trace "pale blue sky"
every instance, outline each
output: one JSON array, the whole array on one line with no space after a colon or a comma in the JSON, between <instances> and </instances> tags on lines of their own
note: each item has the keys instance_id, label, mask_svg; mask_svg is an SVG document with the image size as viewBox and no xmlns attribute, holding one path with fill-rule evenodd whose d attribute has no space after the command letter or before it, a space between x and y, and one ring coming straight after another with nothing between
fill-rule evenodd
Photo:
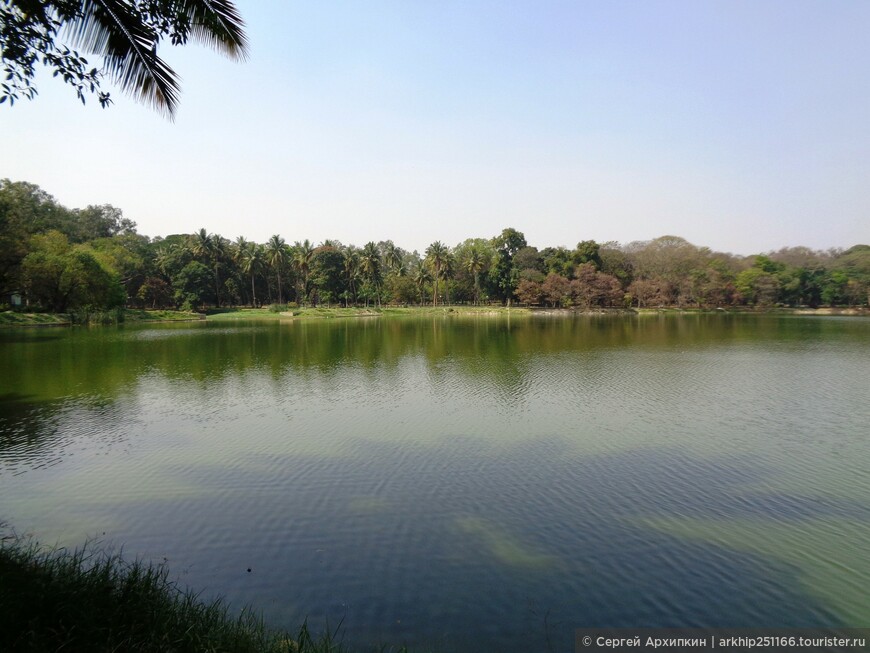
<instances>
[{"instance_id":1,"label":"pale blue sky","mask_svg":"<svg viewBox=\"0 0 870 653\"><path fill-rule=\"evenodd\" d=\"M357 244L391 238L402 247L421 249L436 239L452 245L468 237L491 237L510 225L524 232L531 245L573 245L583 239L632 241L671 233L718 250L747 254L794 244L822 248L870 242L870 5L866 1L589 2L296 2L236 2L248 25L252 56L245 64L230 62L202 46L162 47L162 55L184 79L180 110L173 124L116 90L112 109L78 105L72 89L46 76L40 77L38 100L0 108L0 177L36 182L68 207L111 202L150 236L207 229L233 239L239 235L262 242L275 232L290 240L335 238Z\"/></svg>"}]
</instances>

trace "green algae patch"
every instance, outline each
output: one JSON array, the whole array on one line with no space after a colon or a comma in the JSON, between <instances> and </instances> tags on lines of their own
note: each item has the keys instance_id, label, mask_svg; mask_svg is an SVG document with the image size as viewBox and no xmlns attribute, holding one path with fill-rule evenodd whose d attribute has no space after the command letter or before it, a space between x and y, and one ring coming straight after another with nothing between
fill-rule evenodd
<instances>
[{"instance_id":1,"label":"green algae patch","mask_svg":"<svg viewBox=\"0 0 870 653\"><path fill-rule=\"evenodd\" d=\"M639 523L667 535L739 552L757 555L779 561L795 571L802 591L822 601L852 627L870 627L870 617L862 606L870 605L870 583L864 558L870 537L870 522L838 518L812 519L772 522L768 520L734 519L675 518L642 519Z\"/></svg>"},{"instance_id":2,"label":"green algae patch","mask_svg":"<svg viewBox=\"0 0 870 653\"><path fill-rule=\"evenodd\" d=\"M504 564L516 568L539 569L557 566L559 562L557 557L539 551L535 547L524 542L504 529L483 519L469 517L457 519L455 523L459 530L464 534L477 540L491 557Z\"/></svg>"}]
</instances>

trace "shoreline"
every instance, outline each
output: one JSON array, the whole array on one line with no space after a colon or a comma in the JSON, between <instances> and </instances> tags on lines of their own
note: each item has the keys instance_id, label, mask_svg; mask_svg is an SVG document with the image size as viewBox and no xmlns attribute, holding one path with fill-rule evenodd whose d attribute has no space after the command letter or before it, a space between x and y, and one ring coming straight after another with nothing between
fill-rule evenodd
<instances>
[{"instance_id":1,"label":"shoreline","mask_svg":"<svg viewBox=\"0 0 870 653\"><path fill-rule=\"evenodd\" d=\"M125 309L123 324L250 320L303 320L426 316L457 317L469 316L492 317L516 316L529 317L539 316L558 317L617 315L625 316L672 315L770 315L870 317L870 307L822 307L816 308L794 307L751 308L747 307L715 308L660 307L648 308L562 308L515 306L510 308L503 306L386 306L381 308L345 307L314 307L293 309L289 311L277 312L262 308L244 308L212 309L213 312L197 313L167 310ZM83 326L101 326L120 323L76 322L70 314L0 312L0 328L28 327L33 328Z\"/></svg>"}]
</instances>

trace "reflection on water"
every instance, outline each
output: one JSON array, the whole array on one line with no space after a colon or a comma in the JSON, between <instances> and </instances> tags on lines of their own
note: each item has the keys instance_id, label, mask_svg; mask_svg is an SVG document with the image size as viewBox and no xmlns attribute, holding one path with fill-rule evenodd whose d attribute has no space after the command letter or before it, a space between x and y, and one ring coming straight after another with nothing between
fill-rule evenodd
<instances>
[{"instance_id":1,"label":"reflection on water","mask_svg":"<svg viewBox=\"0 0 870 653\"><path fill-rule=\"evenodd\" d=\"M0 494L0 517L45 539L73 543L101 532L133 554L168 560L183 582L256 607L277 624L342 622L348 641L404 643L458 651L571 650L573 629L582 626L867 625L870 600L870 435L870 320L708 315L634 317L410 319L169 325L53 331L0 331Z\"/></svg>"}]
</instances>

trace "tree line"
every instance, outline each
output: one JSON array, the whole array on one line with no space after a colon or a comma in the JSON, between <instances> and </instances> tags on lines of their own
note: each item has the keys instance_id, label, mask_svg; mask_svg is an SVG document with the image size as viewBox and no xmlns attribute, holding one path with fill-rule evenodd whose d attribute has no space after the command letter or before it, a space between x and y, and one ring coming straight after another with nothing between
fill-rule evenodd
<instances>
[{"instance_id":1,"label":"tree line","mask_svg":"<svg viewBox=\"0 0 870 653\"><path fill-rule=\"evenodd\" d=\"M408 251L389 241L369 242L360 247L327 239L315 245L307 239L290 242L277 233L264 243L251 242L240 236L232 240L207 231L150 238L137 232L135 223L123 217L122 211L109 205L92 205L82 209L67 209L35 184L0 180L0 303L25 305L31 310L58 312L119 307L201 309L207 307L282 305L314 306L325 305L357 306L510 303L557 307L686 307L867 305L870 293L870 245L821 251L799 246L751 256L737 256L694 245L679 237L668 236L625 244L582 240L574 248L530 246L521 232L510 227L490 238L470 238L452 247L436 240L424 252Z\"/></svg>"}]
</instances>

